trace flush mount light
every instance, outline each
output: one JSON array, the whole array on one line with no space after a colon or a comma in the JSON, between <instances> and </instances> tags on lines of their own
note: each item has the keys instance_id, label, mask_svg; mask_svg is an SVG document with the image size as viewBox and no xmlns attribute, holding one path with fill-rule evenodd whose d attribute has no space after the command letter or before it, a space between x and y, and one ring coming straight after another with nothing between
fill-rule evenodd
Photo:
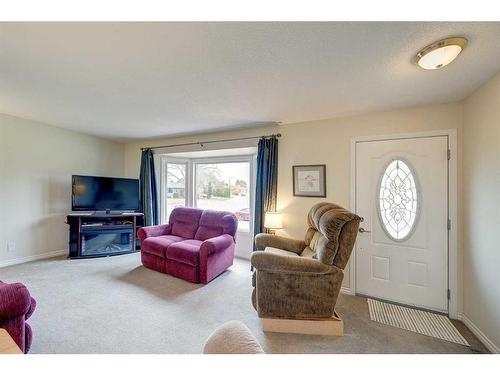
<instances>
[{"instance_id":1,"label":"flush mount light","mask_svg":"<svg viewBox=\"0 0 500 375\"><path fill-rule=\"evenodd\" d=\"M419 51L416 56L415 61L422 69L431 70L439 69L449 64L460 54L467 44L467 39L462 37L454 37L445 39L435 42Z\"/></svg>"}]
</instances>

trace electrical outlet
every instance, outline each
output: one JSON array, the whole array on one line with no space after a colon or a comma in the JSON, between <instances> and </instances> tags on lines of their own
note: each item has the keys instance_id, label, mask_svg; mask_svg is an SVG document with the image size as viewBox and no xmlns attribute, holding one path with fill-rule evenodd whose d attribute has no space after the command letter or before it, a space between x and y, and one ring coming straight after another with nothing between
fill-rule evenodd
<instances>
[{"instance_id":1,"label":"electrical outlet","mask_svg":"<svg viewBox=\"0 0 500 375\"><path fill-rule=\"evenodd\" d=\"M7 252L14 252L16 247L16 243L14 242L10 242L10 240L7 244Z\"/></svg>"}]
</instances>

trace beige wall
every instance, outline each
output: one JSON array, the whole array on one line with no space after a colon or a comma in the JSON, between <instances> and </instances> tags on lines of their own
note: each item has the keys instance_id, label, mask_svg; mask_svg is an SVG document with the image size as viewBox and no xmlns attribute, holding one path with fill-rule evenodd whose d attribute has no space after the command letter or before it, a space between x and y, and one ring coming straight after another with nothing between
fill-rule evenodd
<instances>
[{"instance_id":1,"label":"beige wall","mask_svg":"<svg viewBox=\"0 0 500 375\"><path fill-rule=\"evenodd\" d=\"M65 215L71 211L71 174L80 174L122 176L124 170L123 145L94 137L10 116L0 114L0 266L20 260L28 260L41 255L68 249L68 238L67 227L64 223ZM7 252L7 242L15 242L15 251Z\"/></svg>"},{"instance_id":2,"label":"beige wall","mask_svg":"<svg viewBox=\"0 0 500 375\"><path fill-rule=\"evenodd\" d=\"M500 73L464 101L464 163L463 167L464 215L464 301L463 312L499 349L500 345L500 246L499 242L500 230Z\"/></svg>"},{"instance_id":3,"label":"beige wall","mask_svg":"<svg viewBox=\"0 0 500 375\"><path fill-rule=\"evenodd\" d=\"M312 205L322 200L335 202L347 207L350 205L350 146L351 138L359 136L415 132L443 129L458 129L459 145L461 141L462 119L462 103L447 104L415 108L343 118L259 128L175 138L130 143L125 146L125 172L128 177L138 177L140 157L140 147L188 142L212 139L220 139L267 134L279 131L283 136L279 139L278 202L279 209L283 214L284 229L281 234L300 238L304 237L306 215ZM292 164L326 164L327 178L327 199L293 197L292 184ZM349 287L349 274L347 270L344 281L344 286Z\"/></svg>"}]
</instances>

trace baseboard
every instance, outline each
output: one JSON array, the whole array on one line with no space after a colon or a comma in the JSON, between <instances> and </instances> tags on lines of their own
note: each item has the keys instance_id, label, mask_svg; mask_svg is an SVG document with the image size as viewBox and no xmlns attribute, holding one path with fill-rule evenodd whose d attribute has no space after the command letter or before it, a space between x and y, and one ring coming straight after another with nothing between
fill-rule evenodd
<instances>
[{"instance_id":1,"label":"baseboard","mask_svg":"<svg viewBox=\"0 0 500 375\"><path fill-rule=\"evenodd\" d=\"M344 294L350 295L354 295L353 291L348 287L341 287L341 288L340 292Z\"/></svg>"},{"instance_id":2,"label":"baseboard","mask_svg":"<svg viewBox=\"0 0 500 375\"><path fill-rule=\"evenodd\" d=\"M65 250L60 250L44 253L26 256L24 257L11 259L3 261L0 261L0 268L14 265L33 261L44 259L66 255L68 254L68 249L63 249Z\"/></svg>"},{"instance_id":3,"label":"baseboard","mask_svg":"<svg viewBox=\"0 0 500 375\"><path fill-rule=\"evenodd\" d=\"M461 320L491 352L496 354L500 354L500 348L493 343L471 320L466 316L463 314L459 314L459 320Z\"/></svg>"}]
</instances>

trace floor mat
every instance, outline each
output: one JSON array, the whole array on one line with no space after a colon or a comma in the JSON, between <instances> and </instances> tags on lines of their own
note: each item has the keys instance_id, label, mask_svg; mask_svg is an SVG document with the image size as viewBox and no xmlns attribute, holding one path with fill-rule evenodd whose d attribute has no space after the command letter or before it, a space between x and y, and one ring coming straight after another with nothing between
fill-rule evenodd
<instances>
[{"instance_id":1,"label":"floor mat","mask_svg":"<svg viewBox=\"0 0 500 375\"><path fill-rule=\"evenodd\" d=\"M370 319L377 322L429 336L467 346L471 346L453 325L448 317L438 314L393 304L387 303L372 299L367 299L369 308Z\"/></svg>"}]
</instances>

